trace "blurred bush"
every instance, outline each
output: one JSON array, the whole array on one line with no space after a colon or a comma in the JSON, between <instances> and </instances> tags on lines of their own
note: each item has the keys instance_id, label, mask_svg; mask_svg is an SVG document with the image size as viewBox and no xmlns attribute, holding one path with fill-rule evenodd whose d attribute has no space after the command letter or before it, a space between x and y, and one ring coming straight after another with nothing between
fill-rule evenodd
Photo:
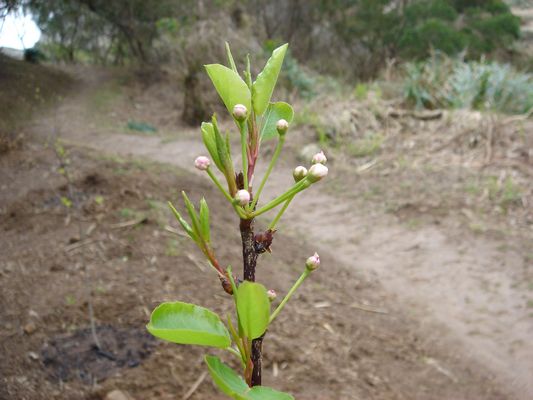
<instances>
[{"instance_id":1,"label":"blurred bush","mask_svg":"<svg viewBox=\"0 0 533 400\"><path fill-rule=\"evenodd\" d=\"M510 65L482 60L478 62L467 62L459 58L451 58L442 53L435 52L428 60L416 63L409 63L405 65L405 97L412 105L431 109L438 108L463 108L487 110L492 110L505 113L527 113L533 108L533 75L516 71Z\"/></svg>"}]
</instances>

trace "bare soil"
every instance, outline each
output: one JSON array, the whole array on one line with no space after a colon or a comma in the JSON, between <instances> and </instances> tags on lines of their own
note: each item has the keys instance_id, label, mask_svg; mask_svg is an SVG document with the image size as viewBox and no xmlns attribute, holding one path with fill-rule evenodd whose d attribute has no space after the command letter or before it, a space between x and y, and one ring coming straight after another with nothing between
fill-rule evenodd
<instances>
[{"instance_id":1,"label":"bare soil","mask_svg":"<svg viewBox=\"0 0 533 400\"><path fill-rule=\"evenodd\" d=\"M273 326L265 341L265 384L293 393L299 399L528 399L532 396L533 357L531 304L531 188L518 176L522 195L505 206L505 212L496 211L502 205L484 195L486 179L495 173L444 161L430 171L414 161L408 164L389 162L392 149L376 167L362 169L359 161L351 163L342 149L330 149L332 156L329 181L299 197L279 226L272 256L261 256L258 279L283 294L302 270L304 259L317 250L324 262ZM135 399L161 399L182 397L199 377L204 377L191 399L223 399L204 374L203 349L181 346L139 340L133 350L132 362L108 363L121 355L116 339L103 340L105 355L95 352L88 335L88 291L92 291L97 327L104 338L129 332L135 338L146 323L151 309L161 301L177 299L197 303L223 313L231 310L231 303L191 242L165 228L176 225L164 204L169 199L180 205L179 190L187 190L196 201L204 194L212 210L217 255L228 264L239 266L240 252L236 217L204 178L190 167L195 156L204 153L197 132L180 127L168 102L168 87L148 93L133 86L119 87L107 71L93 71L61 106L37 117L28 129L35 139L22 149L9 152L1 158L0 335L0 399L98 399L114 388L126 391ZM315 139L305 128L295 134L265 196L269 197L289 185L299 148ZM41 145L57 135L68 141L76 204L68 210L61 201L67 190L64 177L58 173L58 162L50 147ZM83 337L79 351L89 356L66 375L55 372L46 349L59 343L76 343ZM127 132L123 126L132 118L147 120L160 128L156 136ZM465 186L477 182L480 191L467 192ZM262 150L267 157L272 146L266 145ZM108 366L89 370L91 364Z\"/></svg>"}]
</instances>

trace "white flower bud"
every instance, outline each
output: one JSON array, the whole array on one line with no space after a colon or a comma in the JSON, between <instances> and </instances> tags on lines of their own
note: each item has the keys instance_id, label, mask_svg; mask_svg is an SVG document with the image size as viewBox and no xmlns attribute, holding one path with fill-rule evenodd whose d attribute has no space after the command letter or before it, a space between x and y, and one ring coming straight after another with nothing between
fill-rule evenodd
<instances>
[{"instance_id":1,"label":"white flower bud","mask_svg":"<svg viewBox=\"0 0 533 400\"><path fill-rule=\"evenodd\" d=\"M236 202L242 206L249 204L250 200L250 193L246 190L242 189L244 190L240 190L236 193L235 198Z\"/></svg>"},{"instance_id":2,"label":"white flower bud","mask_svg":"<svg viewBox=\"0 0 533 400\"><path fill-rule=\"evenodd\" d=\"M326 176L327 176L328 172L328 168L324 165L320 163L319 163L312 165L310 169L308 174L309 178L308 179L312 182L310 183L314 183L320 180Z\"/></svg>"},{"instance_id":3,"label":"white flower bud","mask_svg":"<svg viewBox=\"0 0 533 400\"><path fill-rule=\"evenodd\" d=\"M319 151L321 152L315 154L312 158L312 164L316 164L318 163L322 164L326 164L327 160L327 159L323 151Z\"/></svg>"},{"instance_id":4,"label":"white flower bud","mask_svg":"<svg viewBox=\"0 0 533 400\"><path fill-rule=\"evenodd\" d=\"M295 182L299 182L301 180L306 176L308 172L307 168L306 168L302 166L299 166L295 168L293 172L293 175Z\"/></svg>"},{"instance_id":5,"label":"white flower bud","mask_svg":"<svg viewBox=\"0 0 533 400\"><path fill-rule=\"evenodd\" d=\"M315 252L315 254L307 259L306 263L306 267L309 271L313 271L317 269L319 267L320 263L320 259L318 253Z\"/></svg>"},{"instance_id":6,"label":"white flower bud","mask_svg":"<svg viewBox=\"0 0 533 400\"><path fill-rule=\"evenodd\" d=\"M240 104L236 104L233 109L233 117L238 121L242 122L246 120L248 112L247 109L244 105Z\"/></svg>"},{"instance_id":7,"label":"white flower bud","mask_svg":"<svg viewBox=\"0 0 533 400\"><path fill-rule=\"evenodd\" d=\"M277 297L277 293L272 289L271 289L267 291L267 295L270 301L272 301Z\"/></svg>"},{"instance_id":8,"label":"white flower bud","mask_svg":"<svg viewBox=\"0 0 533 400\"><path fill-rule=\"evenodd\" d=\"M276 126L277 131L279 135L283 136L287 131L289 126L288 122L284 119L281 119L277 121Z\"/></svg>"},{"instance_id":9,"label":"white flower bud","mask_svg":"<svg viewBox=\"0 0 533 400\"><path fill-rule=\"evenodd\" d=\"M210 165L210 159L204 156L200 156L195 159L194 164L196 168L202 171L206 171Z\"/></svg>"}]
</instances>

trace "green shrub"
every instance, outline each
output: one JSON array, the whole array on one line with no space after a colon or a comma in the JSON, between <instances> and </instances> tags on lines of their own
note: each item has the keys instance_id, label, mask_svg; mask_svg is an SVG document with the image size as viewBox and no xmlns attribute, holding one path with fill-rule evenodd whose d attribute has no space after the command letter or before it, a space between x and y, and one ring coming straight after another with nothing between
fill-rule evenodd
<instances>
[{"instance_id":1,"label":"green shrub","mask_svg":"<svg viewBox=\"0 0 533 400\"><path fill-rule=\"evenodd\" d=\"M467 62L463 60L450 58L441 53L435 53L428 60L418 63L408 63L405 67L406 76L404 87L405 98L416 107L435 108L455 108L486 109L507 113L525 113L533 108L533 75L516 71L509 65L504 65L494 62Z\"/></svg>"},{"instance_id":2,"label":"green shrub","mask_svg":"<svg viewBox=\"0 0 533 400\"><path fill-rule=\"evenodd\" d=\"M407 6L404 13L403 26L398 42L399 53L406 59L422 59L427 57L432 49L436 49L449 55L454 55L465 50L469 59L477 59L484 54L492 52L499 48L509 48L514 40L518 39L520 35L520 20L511 13L509 7L500 0L443 0L423 1L419 0L412 3Z\"/></svg>"}]
</instances>

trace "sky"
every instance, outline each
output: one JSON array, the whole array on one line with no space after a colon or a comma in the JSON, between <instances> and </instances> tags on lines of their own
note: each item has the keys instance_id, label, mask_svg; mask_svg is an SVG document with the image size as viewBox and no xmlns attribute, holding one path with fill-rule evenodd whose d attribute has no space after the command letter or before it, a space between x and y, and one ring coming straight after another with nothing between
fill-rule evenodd
<instances>
[{"instance_id":1,"label":"sky","mask_svg":"<svg viewBox=\"0 0 533 400\"><path fill-rule=\"evenodd\" d=\"M33 20L30 15L23 15L21 11L16 12L12 12L7 15L4 21L0 20L0 47L8 47L17 49L32 48L41 36L41 32Z\"/></svg>"}]
</instances>

